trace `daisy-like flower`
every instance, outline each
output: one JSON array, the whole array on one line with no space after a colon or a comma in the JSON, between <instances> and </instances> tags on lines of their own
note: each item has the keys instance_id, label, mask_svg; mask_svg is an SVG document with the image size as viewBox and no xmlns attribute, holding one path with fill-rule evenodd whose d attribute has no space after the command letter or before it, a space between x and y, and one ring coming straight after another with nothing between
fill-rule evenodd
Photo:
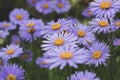
<instances>
[{"instance_id":1,"label":"daisy-like flower","mask_svg":"<svg viewBox=\"0 0 120 80\"><path fill-rule=\"evenodd\" d=\"M6 30L0 30L0 38L6 38L9 34L10 33Z\"/></svg>"},{"instance_id":2,"label":"daisy-like flower","mask_svg":"<svg viewBox=\"0 0 120 80\"><path fill-rule=\"evenodd\" d=\"M116 39L113 41L113 45L116 46L120 46L120 39Z\"/></svg>"},{"instance_id":3,"label":"daisy-like flower","mask_svg":"<svg viewBox=\"0 0 120 80\"><path fill-rule=\"evenodd\" d=\"M36 4L36 10L41 13L46 14L48 14L52 12L53 10L54 4L52 0L40 0L42 1L38 1Z\"/></svg>"},{"instance_id":4,"label":"daisy-like flower","mask_svg":"<svg viewBox=\"0 0 120 80\"><path fill-rule=\"evenodd\" d=\"M31 6L35 6L36 4L39 0L27 0L28 4Z\"/></svg>"},{"instance_id":5,"label":"daisy-like flower","mask_svg":"<svg viewBox=\"0 0 120 80\"><path fill-rule=\"evenodd\" d=\"M25 52L24 50L22 54L20 54L20 59L26 62L30 62L32 60L33 52L29 50L25 50Z\"/></svg>"},{"instance_id":6,"label":"daisy-like flower","mask_svg":"<svg viewBox=\"0 0 120 80\"><path fill-rule=\"evenodd\" d=\"M42 36L41 31L42 28L40 28L44 26L42 21L35 19L28 19L30 20L25 20L20 26L19 34L22 39L26 41L32 42L32 41L37 39L38 38Z\"/></svg>"},{"instance_id":7,"label":"daisy-like flower","mask_svg":"<svg viewBox=\"0 0 120 80\"><path fill-rule=\"evenodd\" d=\"M87 50L86 50L83 48L80 49L66 46L64 49L63 47L58 49L59 48L55 49L54 48L51 52L50 50L51 55L47 54L50 56L48 57L50 58L46 59L47 63L51 64L49 67L49 69L52 69L57 67L60 66L60 69L63 69L67 64L72 67L77 68L78 67L77 64L81 64L85 63L88 59L87 60L88 57Z\"/></svg>"},{"instance_id":8,"label":"daisy-like flower","mask_svg":"<svg viewBox=\"0 0 120 80\"><path fill-rule=\"evenodd\" d=\"M96 14L96 18L97 17L103 18L101 17L110 18L110 17L113 18L114 17L116 12L119 12L120 8L120 0L94 0L94 1L90 3L89 7L91 11L92 11L95 16Z\"/></svg>"},{"instance_id":9,"label":"daisy-like flower","mask_svg":"<svg viewBox=\"0 0 120 80\"><path fill-rule=\"evenodd\" d=\"M54 34L54 32L58 32L68 30L72 24L72 21L70 20L64 19L66 18L61 18L63 19L58 19L58 21L56 22L52 21L47 24L47 27L46 25L43 31L42 29L42 33L46 35Z\"/></svg>"},{"instance_id":10,"label":"daisy-like flower","mask_svg":"<svg viewBox=\"0 0 120 80\"><path fill-rule=\"evenodd\" d=\"M52 50L53 49L63 47L68 46L72 47L70 46L75 47L77 47L76 42L77 44L77 38L74 34L70 33L58 32L59 33L55 33L52 35L46 36L45 39L47 39L42 41L43 43L41 46L44 51L48 50Z\"/></svg>"},{"instance_id":11,"label":"daisy-like flower","mask_svg":"<svg viewBox=\"0 0 120 80\"><path fill-rule=\"evenodd\" d=\"M80 71L75 73L76 74L72 74L70 78L70 79L67 80L100 80L97 76L96 78L96 74L92 72L90 72L86 70L85 72Z\"/></svg>"},{"instance_id":12,"label":"daisy-like flower","mask_svg":"<svg viewBox=\"0 0 120 80\"><path fill-rule=\"evenodd\" d=\"M2 58L1 56L0 58L0 70L3 66L7 65L8 61L7 60Z\"/></svg>"},{"instance_id":13,"label":"daisy-like flower","mask_svg":"<svg viewBox=\"0 0 120 80\"><path fill-rule=\"evenodd\" d=\"M21 24L23 21L28 19L29 18L29 14L28 11L25 10L21 8L21 9L16 8L12 11L11 12L9 16L9 17L11 21L12 22L16 24Z\"/></svg>"},{"instance_id":14,"label":"daisy-like flower","mask_svg":"<svg viewBox=\"0 0 120 80\"><path fill-rule=\"evenodd\" d=\"M105 33L110 32L111 26L108 21L107 18L94 18L94 20L93 18L91 22L89 22L89 23L91 27L91 30L96 33L98 33L98 34L102 32L103 33Z\"/></svg>"},{"instance_id":15,"label":"daisy-like flower","mask_svg":"<svg viewBox=\"0 0 120 80\"><path fill-rule=\"evenodd\" d=\"M16 27L17 26L13 24L13 23L5 21L4 21L0 23L0 28L6 30L14 30Z\"/></svg>"},{"instance_id":16,"label":"daisy-like flower","mask_svg":"<svg viewBox=\"0 0 120 80\"><path fill-rule=\"evenodd\" d=\"M82 24L78 24L76 25L75 26L74 33L78 38L78 43L83 45L86 46L93 43L95 40L95 36L90 30L88 27Z\"/></svg>"},{"instance_id":17,"label":"daisy-like flower","mask_svg":"<svg viewBox=\"0 0 120 80\"><path fill-rule=\"evenodd\" d=\"M0 73L0 79L3 80L25 80L24 74L25 70L23 69L22 68L22 67L17 66L19 65L13 64L14 65L11 64L9 65L5 65L2 69Z\"/></svg>"},{"instance_id":18,"label":"daisy-like flower","mask_svg":"<svg viewBox=\"0 0 120 80\"><path fill-rule=\"evenodd\" d=\"M41 68L48 68L50 64L49 65L46 61L46 58L42 57L38 57L36 60L36 64Z\"/></svg>"},{"instance_id":19,"label":"daisy-like flower","mask_svg":"<svg viewBox=\"0 0 120 80\"><path fill-rule=\"evenodd\" d=\"M82 15L86 17L86 18L90 18L94 16L93 15L92 11L89 10L89 8L85 8L82 13Z\"/></svg>"},{"instance_id":20,"label":"daisy-like flower","mask_svg":"<svg viewBox=\"0 0 120 80\"><path fill-rule=\"evenodd\" d=\"M70 8L70 5L68 0L56 0L54 9L56 9L54 10L58 13L68 12Z\"/></svg>"},{"instance_id":21,"label":"daisy-like flower","mask_svg":"<svg viewBox=\"0 0 120 80\"><path fill-rule=\"evenodd\" d=\"M117 31L115 30L120 29L120 20L118 18L117 20L112 22L111 25L112 31Z\"/></svg>"},{"instance_id":22,"label":"daisy-like flower","mask_svg":"<svg viewBox=\"0 0 120 80\"><path fill-rule=\"evenodd\" d=\"M1 49L1 53L0 54L2 55L0 55L3 59L7 59L7 60L12 58L17 57L22 53L23 53L23 52L22 48L18 45L14 44L11 44L6 47Z\"/></svg>"},{"instance_id":23,"label":"daisy-like flower","mask_svg":"<svg viewBox=\"0 0 120 80\"><path fill-rule=\"evenodd\" d=\"M109 46L108 46L104 43L100 42L102 43L98 42L94 42L96 43L92 44L92 46L88 48L89 50L89 56L90 54L89 59L86 64L92 65L92 64L96 66L94 67L97 67L102 64L105 65L106 65L106 62L110 55L109 52L110 54Z\"/></svg>"},{"instance_id":24,"label":"daisy-like flower","mask_svg":"<svg viewBox=\"0 0 120 80\"><path fill-rule=\"evenodd\" d=\"M17 35L12 35L11 39L11 43L14 44L20 44L21 42L20 37Z\"/></svg>"}]
</instances>

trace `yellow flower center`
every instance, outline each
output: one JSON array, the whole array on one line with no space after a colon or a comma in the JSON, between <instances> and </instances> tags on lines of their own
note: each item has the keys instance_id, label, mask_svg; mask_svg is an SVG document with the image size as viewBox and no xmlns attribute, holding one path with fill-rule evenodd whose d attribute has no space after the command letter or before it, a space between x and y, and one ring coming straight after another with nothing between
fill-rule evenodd
<instances>
[{"instance_id":1,"label":"yellow flower center","mask_svg":"<svg viewBox=\"0 0 120 80\"><path fill-rule=\"evenodd\" d=\"M16 17L17 20L22 20L23 19L23 15L21 14L17 14Z\"/></svg>"},{"instance_id":2,"label":"yellow flower center","mask_svg":"<svg viewBox=\"0 0 120 80\"><path fill-rule=\"evenodd\" d=\"M1 57L0 60L0 65L3 65L3 61Z\"/></svg>"},{"instance_id":3,"label":"yellow flower center","mask_svg":"<svg viewBox=\"0 0 120 80\"><path fill-rule=\"evenodd\" d=\"M10 55L14 54L14 50L12 49L10 49L5 52L9 55Z\"/></svg>"},{"instance_id":4,"label":"yellow flower center","mask_svg":"<svg viewBox=\"0 0 120 80\"><path fill-rule=\"evenodd\" d=\"M21 59L23 60L27 60L29 57L30 56L26 53L24 53L23 55L22 53Z\"/></svg>"},{"instance_id":5,"label":"yellow flower center","mask_svg":"<svg viewBox=\"0 0 120 80\"><path fill-rule=\"evenodd\" d=\"M47 62L43 60L42 63L44 65L48 64L47 63Z\"/></svg>"},{"instance_id":6,"label":"yellow flower center","mask_svg":"<svg viewBox=\"0 0 120 80\"><path fill-rule=\"evenodd\" d=\"M120 46L120 41L118 43Z\"/></svg>"},{"instance_id":7,"label":"yellow flower center","mask_svg":"<svg viewBox=\"0 0 120 80\"><path fill-rule=\"evenodd\" d=\"M64 59L71 59L73 56L74 55L70 52L64 52L61 54L61 58Z\"/></svg>"},{"instance_id":8,"label":"yellow flower center","mask_svg":"<svg viewBox=\"0 0 120 80\"><path fill-rule=\"evenodd\" d=\"M57 8L63 8L65 6L61 3L60 2L57 6L59 7Z\"/></svg>"},{"instance_id":9,"label":"yellow flower center","mask_svg":"<svg viewBox=\"0 0 120 80\"><path fill-rule=\"evenodd\" d=\"M60 23L56 23L52 25L52 30L56 30L60 28L61 26L61 24Z\"/></svg>"},{"instance_id":10,"label":"yellow flower center","mask_svg":"<svg viewBox=\"0 0 120 80\"><path fill-rule=\"evenodd\" d=\"M120 22L116 22L115 25L115 26L120 27Z\"/></svg>"},{"instance_id":11,"label":"yellow flower center","mask_svg":"<svg viewBox=\"0 0 120 80\"><path fill-rule=\"evenodd\" d=\"M109 1L105 1L100 4L100 8L105 9L107 9L111 7L111 3Z\"/></svg>"},{"instance_id":12,"label":"yellow flower center","mask_svg":"<svg viewBox=\"0 0 120 80\"><path fill-rule=\"evenodd\" d=\"M45 9L49 8L49 6L46 2L44 5L43 3L43 8Z\"/></svg>"},{"instance_id":13,"label":"yellow flower center","mask_svg":"<svg viewBox=\"0 0 120 80\"><path fill-rule=\"evenodd\" d=\"M56 46L60 46L64 44L64 39L62 38L58 38L54 40L54 43Z\"/></svg>"},{"instance_id":14,"label":"yellow flower center","mask_svg":"<svg viewBox=\"0 0 120 80\"><path fill-rule=\"evenodd\" d=\"M6 28L10 27L9 26L8 22L7 24L6 22L3 26Z\"/></svg>"},{"instance_id":15,"label":"yellow flower center","mask_svg":"<svg viewBox=\"0 0 120 80\"><path fill-rule=\"evenodd\" d=\"M107 27L108 26L108 22L106 21L102 21L104 20L100 21L99 20L98 25L101 27Z\"/></svg>"},{"instance_id":16,"label":"yellow flower center","mask_svg":"<svg viewBox=\"0 0 120 80\"><path fill-rule=\"evenodd\" d=\"M9 74L6 79L7 80L17 80L15 75L11 74Z\"/></svg>"},{"instance_id":17,"label":"yellow flower center","mask_svg":"<svg viewBox=\"0 0 120 80\"><path fill-rule=\"evenodd\" d=\"M99 59L102 55L102 53L101 52L97 50L98 51L95 51L92 55L93 58L95 59Z\"/></svg>"},{"instance_id":18,"label":"yellow flower center","mask_svg":"<svg viewBox=\"0 0 120 80\"><path fill-rule=\"evenodd\" d=\"M85 31L81 30L78 30L78 36L80 37L84 37L85 35Z\"/></svg>"},{"instance_id":19,"label":"yellow flower center","mask_svg":"<svg viewBox=\"0 0 120 80\"><path fill-rule=\"evenodd\" d=\"M27 31L27 32L32 33L36 32L35 31L35 29L34 28L30 29L30 27Z\"/></svg>"},{"instance_id":20,"label":"yellow flower center","mask_svg":"<svg viewBox=\"0 0 120 80\"><path fill-rule=\"evenodd\" d=\"M88 15L92 15L92 12L90 11L88 11Z\"/></svg>"},{"instance_id":21,"label":"yellow flower center","mask_svg":"<svg viewBox=\"0 0 120 80\"><path fill-rule=\"evenodd\" d=\"M35 25L32 21L30 24L29 22L26 26L30 28L30 27L34 27Z\"/></svg>"}]
</instances>

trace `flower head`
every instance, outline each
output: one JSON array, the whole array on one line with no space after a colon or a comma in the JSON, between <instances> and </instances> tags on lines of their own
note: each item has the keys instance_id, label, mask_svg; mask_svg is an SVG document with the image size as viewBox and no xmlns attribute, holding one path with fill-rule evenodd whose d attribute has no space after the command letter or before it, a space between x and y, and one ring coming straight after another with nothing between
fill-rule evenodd
<instances>
[{"instance_id":1,"label":"flower head","mask_svg":"<svg viewBox=\"0 0 120 80\"><path fill-rule=\"evenodd\" d=\"M77 24L76 26L75 24L74 33L78 38L78 43L83 45L86 46L94 42L95 40L95 35L90 31L89 27L86 26L82 24Z\"/></svg>"},{"instance_id":2,"label":"flower head","mask_svg":"<svg viewBox=\"0 0 120 80\"><path fill-rule=\"evenodd\" d=\"M14 44L11 44L6 47L1 49L1 55L0 56L4 59L5 58L6 59L10 59L16 57L17 57L23 52L22 48L18 45Z\"/></svg>"},{"instance_id":3,"label":"flower head","mask_svg":"<svg viewBox=\"0 0 120 80\"><path fill-rule=\"evenodd\" d=\"M40 0L42 1L38 1L36 4L36 10L41 13L46 14L48 14L52 12L53 10L53 5L54 7L53 1L49 0Z\"/></svg>"},{"instance_id":4,"label":"flower head","mask_svg":"<svg viewBox=\"0 0 120 80\"><path fill-rule=\"evenodd\" d=\"M0 30L0 38L6 38L9 34L10 33L6 30Z\"/></svg>"},{"instance_id":5,"label":"flower head","mask_svg":"<svg viewBox=\"0 0 120 80\"><path fill-rule=\"evenodd\" d=\"M29 18L29 14L28 11L25 10L21 8L21 9L16 8L12 11L11 12L9 16L9 17L11 21L12 22L16 24L21 24L23 21L28 19Z\"/></svg>"},{"instance_id":6,"label":"flower head","mask_svg":"<svg viewBox=\"0 0 120 80\"><path fill-rule=\"evenodd\" d=\"M17 35L12 35L11 39L11 43L14 44L20 44L21 42L20 37Z\"/></svg>"},{"instance_id":7,"label":"flower head","mask_svg":"<svg viewBox=\"0 0 120 80\"><path fill-rule=\"evenodd\" d=\"M70 8L70 5L68 0L56 0L54 9L55 9L56 12L59 13L67 12Z\"/></svg>"},{"instance_id":8,"label":"flower head","mask_svg":"<svg viewBox=\"0 0 120 80\"><path fill-rule=\"evenodd\" d=\"M116 39L113 41L113 45L116 46L120 46L120 39Z\"/></svg>"},{"instance_id":9,"label":"flower head","mask_svg":"<svg viewBox=\"0 0 120 80\"><path fill-rule=\"evenodd\" d=\"M33 52L29 50L25 50L25 52L24 50L22 54L20 54L20 58L22 61L29 62L32 60Z\"/></svg>"},{"instance_id":10,"label":"flower head","mask_svg":"<svg viewBox=\"0 0 120 80\"><path fill-rule=\"evenodd\" d=\"M109 46L108 46L104 43L100 42L102 43L98 42L94 42L96 43L92 44L92 46L88 48L89 50L89 55L90 53L89 59L87 63L87 64L91 65L92 64L96 66L94 67L98 67L100 63L101 66L101 64L106 65L106 61L109 57L110 56L109 52L110 54Z\"/></svg>"},{"instance_id":11,"label":"flower head","mask_svg":"<svg viewBox=\"0 0 120 80\"><path fill-rule=\"evenodd\" d=\"M99 80L101 79L97 78L95 73L90 72L86 70L85 72L80 71L75 73L76 74L72 74L69 80Z\"/></svg>"},{"instance_id":12,"label":"flower head","mask_svg":"<svg viewBox=\"0 0 120 80\"><path fill-rule=\"evenodd\" d=\"M86 50L83 48L80 49L66 46L64 49L63 47L58 49L57 47L57 49L53 49L52 52L51 50L49 55L48 53L49 57L50 58L46 59L47 63L51 64L49 67L49 69L52 69L57 67L60 66L60 69L63 69L67 64L72 67L77 68L78 67L77 64L82 64L86 62L88 57L87 50Z\"/></svg>"},{"instance_id":13,"label":"flower head","mask_svg":"<svg viewBox=\"0 0 120 80\"><path fill-rule=\"evenodd\" d=\"M24 77L25 79L24 74L25 70L23 69L21 68L23 67L19 67L19 66L15 64L11 64L9 65L5 65L2 69L0 73L0 79L3 80L25 80Z\"/></svg>"},{"instance_id":14,"label":"flower head","mask_svg":"<svg viewBox=\"0 0 120 80\"><path fill-rule=\"evenodd\" d=\"M91 10L88 9L90 8L85 8L82 13L82 15L88 18L90 18L94 15L93 14Z\"/></svg>"},{"instance_id":15,"label":"flower head","mask_svg":"<svg viewBox=\"0 0 120 80\"><path fill-rule=\"evenodd\" d=\"M16 27L17 26L13 24L13 23L5 21L4 21L0 23L0 28L6 30L14 30Z\"/></svg>"},{"instance_id":16,"label":"flower head","mask_svg":"<svg viewBox=\"0 0 120 80\"><path fill-rule=\"evenodd\" d=\"M35 6L36 4L39 0L27 0L28 4L31 6Z\"/></svg>"},{"instance_id":17,"label":"flower head","mask_svg":"<svg viewBox=\"0 0 120 80\"><path fill-rule=\"evenodd\" d=\"M41 41L44 43L40 46L44 49L43 50L47 51L45 50L51 50L57 48L68 46L71 47L77 47L76 42L77 44L77 38L74 34L70 33L58 32L59 33L55 33L52 35L46 36L45 38L46 40Z\"/></svg>"},{"instance_id":18,"label":"flower head","mask_svg":"<svg viewBox=\"0 0 120 80\"><path fill-rule=\"evenodd\" d=\"M112 23L111 21L111 25L112 31L116 31L116 30L120 29L120 20L118 18L115 22L114 19Z\"/></svg>"},{"instance_id":19,"label":"flower head","mask_svg":"<svg viewBox=\"0 0 120 80\"><path fill-rule=\"evenodd\" d=\"M98 17L102 18L103 17L108 18L112 17L110 18L114 17L116 12L119 12L120 8L120 0L94 0L94 1L90 3L89 7L90 9L93 13L94 16L95 14L97 18Z\"/></svg>"}]
</instances>

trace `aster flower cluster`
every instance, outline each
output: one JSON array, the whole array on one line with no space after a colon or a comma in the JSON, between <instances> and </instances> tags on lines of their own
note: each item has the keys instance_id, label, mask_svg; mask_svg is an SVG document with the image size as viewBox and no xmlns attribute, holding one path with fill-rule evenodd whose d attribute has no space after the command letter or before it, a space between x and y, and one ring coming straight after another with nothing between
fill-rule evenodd
<instances>
[{"instance_id":1,"label":"aster flower cluster","mask_svg":"<svg viewBox=\"0 0 120 80\"><path fill-rule=\"evenodd\" d=\"M107 67L109 69L110 62L112 62L113 61L109 60L117 54L113 54L114 50L115 50L120 47L120 38L113 34L118 33L119 33L120 27L120 20L115 18L117 12L120 12L120 1L118 0L95 0L91 2L90 2L88 7L84 10L83 9L82 15L88 18L93 18L86 24L80 22L76 19L71 17L65 18L59 18L55 20L52 20L48 22L44 21L44 20L31 17L31 16L28 11L22 8L16 8L11 11L9 15L9 21L4 21L0 22L0 39L4 39L8 41L6 46L0 47L0 80L24 80L28 79L23 75L27 75L26 73L31 73L35 74L35 72L39 72L39 70L44 70L45 68L48 72L54 70L59 70L63 71L69 67L72 67L72 70L80 70L84 66L84 71L76 71L74 74L68 75L67 80L102 80L100 76L99 76L97 72L95 73L96 70ZM60 13L66 12L70 9L70 5L68 0L27 0L27 1L30 5L35 7L37 11L44 14L48 14L52 12L54 8L54 10L59 14ZM32 72L29 72L29 68L34 68ZM89 69L90 67L90 70L87 70L87 66ZM92 69L94 68L93 72L92 70L91 72L91 67ZM37 71L36 68L40 69Z\"/></svg>"},{"instance_id":2,"label":"aster flower cluster","mask_svg":"<svg viewBox=\"0 0 120 80\"><path fill-rule=\"evenodd\" d=\"M68 12L70 8L70 5L69 0L27 0L28 4L31 6L35 7L37 11L44 14L48 14L52 12L53 12L53 10L57 12L58 14L66 12Z\"/></svg>"}]
</instances>

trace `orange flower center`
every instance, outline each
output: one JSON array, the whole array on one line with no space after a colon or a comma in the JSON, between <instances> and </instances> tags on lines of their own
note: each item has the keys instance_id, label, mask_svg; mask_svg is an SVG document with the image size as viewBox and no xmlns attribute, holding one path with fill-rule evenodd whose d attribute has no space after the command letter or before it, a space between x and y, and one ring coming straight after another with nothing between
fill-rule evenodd
<instances>
[{"instance_id":1,"label":"orange flower center","mask_svg":"<svg viewBox=\"0 0 120 80\"><path fill-rule=\"evenodd\" d=\"M14 54L14 50L12 49L10 49L5 52L9 55L10 55Z\"/></svg>"},{"instance_id":2,"label":"orange flower center","mask_svg":"<svg viewBox=\"0 0 120 80\"><path fill-rule=\"evenodd\" d=\"M17 20L22 20L23 19L23 15L21 14L17 14L16 17Z\"/></svg>"},{"instance_id":3,"label":"orange flower center","mask_svg":"<svg viewBox=\"0 0 120 80\"><path fill-rule=\"evenodd\" d=\"M21 58L23 59L21 60L26 60L30 57L29 56L27 53L23 53L25 54L22 54Z\"/></svg>"},{"instance_id":4,"label":"orange flower center","mask_svg":"<svg viewBox=\"0 0 120 80\"><path fill-rule=\"evenodd\" d=\"M30 27L34 27L35 25L32 21L30 24L29 22L26 26L30 28Z\"/></svg>"},{"instance_id":5,"label":"orange flower center","mask_svg":"<svg viewBox=\"0 0 120 80\"><path fill-rule=\"evenodd\" d=\"M90 11L88 11L88 15L92 15L92 12Z\"/></svg>"},{"instance_id":6,"label":"orange flower center","mask_svg":"<svg viewBox=\"0 0 120 80\"><path fill-rule=\"evenodd\" d=\"M81 30L78 30L78 36L80 37L84 37L85 35L85 31Z\"/></svg>"},{"instance_id":7,"label":"orange flower center","mask_svg":"<svg viewBox=\"0 0 120 80\"><path fill-rule=\"evenodd\" d=\"M12 74L9 74L6 79L7 80L17 80L16 76Z\"/></svg>"},{"instance_id":8,"label":"orange flower center","mask_svg":"<svg viewBox=\"0 0 120 80\"><path fill-rule=\"evenodd\" d=\"M8 22L7 24L6 22L3 26L6 28L10 27L9 26Z\"/></svg>"},{"instance_id":9,"label":"orange flower center","mask_svg":"<svg viewBox=\"0 0 120 80\"><path fill-rule=\"evenodd\" d=\"M120 41L118 43L120 46Z\"/></svg>"},{"instance_id":10,"label":"orange flower center","mask_svg":"<svg viewBox=\"0 0 120 80\"><path fill-rule=\"evenodd\" d=\"M60 2L57 6L59 7L57 8L63 8L65 6L61 3Z\"/></svg>"},{"instance_id":11,"label":"orange flower center","mask_svg":"<svg viewBox=\"0 0 120 80\"><path fill-rule=\"evenodd\" d=\"M60 25L62 24L56 23L52 25L52 30L56 30L60 28L62 26Z\"/></svg>"},{"instance_id":12,"label":"orange flower center","mask_svg":"<svg viewBox=\"0 0 120 80\"><path fill-rule=\"evenodd\" d=\"M54 40L54 43L56 46L60 46L64 44L64 39L62 38L58 38Z\"/></svg>"},{"instance_id":13,"label":"orange flower center","mask_svg":"<svg viewBox=\"0 0 120 80\"><path fill-rule=\"evenodd\" d=\"M43 8L45 9L49 8L49 6L46 2L44 5L43 3Z\"/></svg>"},{"instance_id":14,"label":"orange flower center","mask_svg":"<svg viewBox=\"0 0 120 80\"><path fill-rule=\"evenodd\" d=\"M102 55L102 53L101 52L97 50L98 51L95 51L92 55L93 58L95 59L99 59Z\"/></svg>"},{"instance_id":15,"label":"orange flower center","mask_svg":"<svg viewBox=\"0 0 120 80\"><path fill-rule=\"evenodd\" d=\"M34 28L30 29L30 27L27 31L27 32L32 33L36 32L35 31L35 29Z\"/></svg>"},{"instance_id":16,"label":"orange flower center","mask_svg":"<svg viewBox=\"0 0 120 80\"><path fill-rule=\"evenodd\" d=\"M48 64L47 63L47 62L43 60L42 63L44 65Z\"/></svg>"},{"instance_id":17,"label":"orange flower center","mask_svg":"<svg viewBox=\"0 0 120 80\"><path fill-rule=\"evenodd\" d=\"M105 1L100 4L100 8L105 9L107 9L111 7L111 3L109 1Z\"/></svg>"},{"instance_id":18,"label":"orange flower center","mask_svg":"<svg viewBox=\"0 0 120 80\"><path fill-rule=\"evenodd\" d=\"M120 27L120 22L116 22L115 25L115 26Z\"/></svg>"},{"instance_id":19,"label":"orange flower center","mask_svg":"<svg viewBox=\"0 0 120 80\"><path fill-rule=\"evenodd\" d=\"M106 21L102 21L104 20L100 21L99 20L98 25L101 27L107 27L108 26L108 22Z\"/></svg>"},{"instance_id":20,"label":"orange flower center","mask_svg":"<svg viewBox=\"0 0 120 80\"><path fill-rule=\"evenodd\" d=\"M74 55L70 52L64 52L61 54L61 58L64 59L71 59L73 56Z\"/></svg>"}]
</instances>

